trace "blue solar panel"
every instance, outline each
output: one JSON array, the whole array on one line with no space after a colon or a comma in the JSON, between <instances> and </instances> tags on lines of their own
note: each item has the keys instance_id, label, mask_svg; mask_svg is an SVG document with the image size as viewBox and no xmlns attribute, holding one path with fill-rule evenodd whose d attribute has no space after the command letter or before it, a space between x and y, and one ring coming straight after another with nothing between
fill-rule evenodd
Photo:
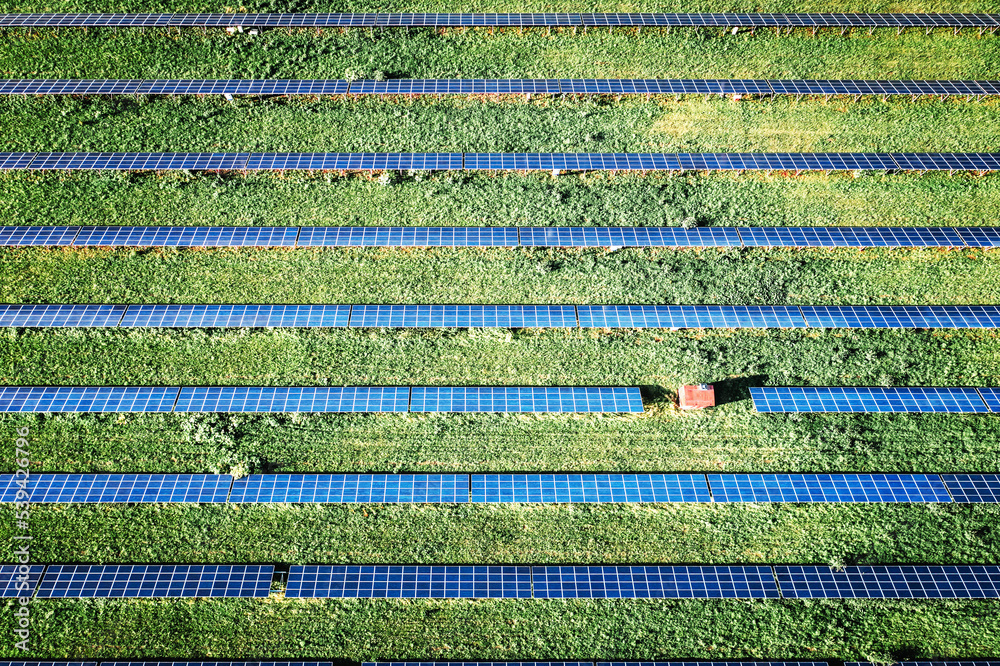
<instances>
[{"instance_id":1,"label":"blue solar panel","mask_svg":"<svg viewBox=\"0 0 1000 666\"><path fill-rule=\"evenodd\" d=\"M167 502L215 503L226 502L232 480L230 475L204 474L62 474L40 473L30 475L28 486L31 503L95 503L99 502L140 503ZM14 475L0 475L1 502L13 502L19 487L14 484Z\"/></svg>"},{"instance_id":2,"label":"blue solar panel","mask_svg":"<svg viewBox=\"0 0 1000 666\"><path fill-rule=\"evenodd\" d=\"M406 387L185 387L180 389L180 393L175 412L406 412L410 389Z\"/></svg>"},{"instance_id":3,"label":"blue solar panel","mask_svg":"<svg viewBox=\"0 0 1000 666\"><path fill-rule=\"evenodd\" d=\"M977 391L990 411L994 413L1000 413L1000 389L984 387L980 387Z\"/></svg>"},{"instance_id":4,"label":"blue solar panel","mask_svg":"<svg viewBox=\"0 0 1000 666\"><path fill-rule=\"evenodd\" d=\"M896 387L892 388L872 387L752 387L750 391L757 412L949 412L954 413L969 412L980 413L988 411L982 399L974 388L958 387Z\"/></svg>"},{"instance_id":5,"label":"blue solar panel","mask_svg":"<svg viewBox=\"0 0 1000 666\"><path fill-rule=\"evenodd\" d=\"M117 326L125 312L126 306L122 305L4 305L0 304L0 326L7 327L113 327Z\"/></svg>"},{"instance_id":6,"label":"blue solar panel","mask_svg":"<svg viewBox=\"0 0 1000 666\"><path fill-rule=\"evenodd\" d=\"M463 503L469 501L469 476L462 474L306 474L300 475L278 474L244 476L234 482L230 502L312 502L335 503L374 502L385 503Z\"/></svg>"},{"instance_id":7,"label":"blue solar panel","mask_svg":"<svg viewBox=\"0 0 1000 666\"><path fill-rule=\"evenodd\" d=\"M471 476L471 501L494 503L593 502L711 502L711 497L704 475L700 474L480 474Z\"/></svg>"},{"instance_id":8,"label":"blue solar panel","mask_svg":"<svg viewBox=\"0 0 1000 666\"><path fill-rule=\"evenodd\" d=\"M826 566L776 566L775 570L782 594L786 598L1000 598L1000 566L961 565L957 566L890 565L886 566L848 566L836 571Z\"/></svg>"},{"instance_id":9,"label":"blue solar panel","mask_svg":"<svg viewBox=\"0 0 1000 666\"><path fill-rule=\"evenodd\" d=\"M534 598L778 598L779 593L770 567L764 566L537 566L532 568Z\"/></svg>"},{"instance_id":10,"label":"blue solar panel","mask_svg":"<svg viewBox=\"0 0 1000 666\"><path fill-rule=\"evenodd\" d=\"M703 661L697 662L662 661L650 662L632 661L626 662L621 661L617 662L597 662L592 666L828 666L828 662L788 661L761 661L747 662L743 661L707 662Z\"/></svg>"},{"instance_id":11,"label":"blue solar panel","mask_svg":"<svg viewBox=\"0 0 1000 666\"><path fill-rule=\"evenodd\" d=\"M439 328L498 327L502 328L543 327L573 327L577 326L575 306L489 305L356 305L352 308L351 327L406 327Z\"/></svg>"},{"instance_id":12,"label":"blue solar panel","mask_svg":"<svg viewBox=\"0 0 1000 666\"><path fill-rule=\"evenodd\" d=\"M347 305L130 305L121 322L121 327L347 327L351 306Z\"/></svg>"},{"instance_id":13,"label":"blue solar panel","mask_svg":"<svg viewBox=\"0 0 1000 666\"><path fill-rule=\"evenodd\" d=\"M91 153L83 152L52 153L38 153L28 168L32 170L239 170L244 169L250 153Z\"/></svg>"},{"instance_id":14,"label":"blue solar panel","mask_svg":"<svg viewBox=\"0 0 1000 666\"><path fill-rule=\"evenodd\" d=\"M944 474L941 478L955 502L964 503L993 503L1000 502L1000 474Z\"/></svg>"},{"instance_id":15,"label":"blue solar panel","mask_svg":"<svg viewBox=\"0 0 1000 666\"><path fill-rule=\"evenodd\" d=\"M1000 246L1000 228L994 227L966 227L953 229L963 241L964 245L971 247L993 247Z\"/></svg>"},{"instance_id":16,"label":"blue solar panel","mask_svg":"<svg viewBox=\"0 0 1000 666\"><path fill-rule=\"evenodd\" d=\"M463 161L461 153L251 153L246 166L246 170L279 170L294 169L317 170L461 170Z\"/></svg>"},{"instance_id":17,"label":"blue solar panel","mask_svg":"<svg viewBox=\"0 0 1000 666\"><path fill-rule=\"evenodd\" d=\"M734 328L740 327L775 328L805 327L806 323L798 307L783 306L666 305L660 306L578 306L580 327L612 328L617 327L644 328Z\"/></svg>"},{"instance_id":18,"label":"blue solar panel","mask_svg":"<svg viewBox=\"0 0 1000 666\"><path fill-rule=\"evenodd\" d=\"M0 388L0 412L171 412L179 391L178 387L44 387L8 386Z\"/></svg>"},{"instance_id":19,"label":"blue solar panel","mask_svg":"<svg viewBox=\"0 0 1000 666\"><path fill-rule=\"evenodd\" d=\"M739 232L744 246L777 247L960 247L966 244L957 229L921 227L740 227Z\"/></svg>"},{"instance_id":20,"label":"blue solar panel","mask_svg":"<svg viewBox=\"0 0 1000 666\"><path fill-rule=\"evenodd\" d=\"M809 327L844 328L1000 328L1000 307L996 306L802 306L802 312Z\"/></svg>"},{"instance_id":21,"label":"blue solar panel","mask_svg":"<svg viewBox=\"0 0 1000 666\"><path fill-rule=\"evenodd\" d=\"M0 565L0 587L2 587L0 598L31 597L44 571L44 565L23 564L25 565L12 564Z\"/></svg>"},{"instance_id":22,"label":"blue solar panel","mask_svg":"<svg viewBox=\"0 0 1000 666\"><path fill-rule=\"evenodd\" d=\"M268 597L274 567L270 565L49 565L37 589L36 598L127 598L198 597Z\"/></svg>"},{"instance_id":23,"label":"blue solar panel","mask_svg":"<svg viewBox=\"0 0 1000 666\"><path fill-rule=\"evenodd\" d=\"M684 229L677 227L550 227L546 228L528 227L520 230L521 245L526 246L553 247L725 247L742 245L737 228L729 227Z\"/></svg>"},{"instance_id":24,"label":"blue solar panel","mask_svg":"<svg viewBox=\"0 0 1000 666\"><path fill-rule=\"evenodd\" d=\"M16 152L0 152L0 170L27 169L36 156L36 153Z\"/></svg>"},{"instance_id":25,"label":"blue solar panel","mask_svg":"<svg viewBox=\"0 0 1000 666\"><path fill-rule=\"evenodd\" d=\"M413 387L410 406L411 412L643 412L639 388L628 387Z\"/></svg>"},{"instance_id":26,"label":"blue solar panel","mask_svg":"<svg viewBox=\"0 0 1000 666\"><path fill-rule=\"evenodd\" d=\"M79 235L73 244L77 246L164 246L187 247L294 247L299 230L298 227L138 227L116 226L81 227Z\"/></svg>"},{"instance_id":27,"label":"blue solar panel","mask_svg":"<svg viewBox=\"0 0 1000 666\"><path fill-rule=\"evenodd\" d=\"M343 80L155 80L99 79L90 80L17 79L13 80L0 80L0 95L107 95L118 94L179 95L183 94L202 95L341 95L348 93L348 82Z\"/></svg>"},{"instance_id":28,"label":"blue solar panel","mask_svg":"<svg viewBox=\"0 0 1000 666\"><path fill-rule=\"evenodd\" d=\"M518 231L516 227L302 227L298 242L298 247L323 246L395 246L418 247L444 246L449 247L480 246L493 246L512 247L518 245Z\"/></svg>"},{"instance_id":29,"label":"blue solar panel","mask_svg":"<svg viewBox=\"0 0 1000 666\"><path fill-rule=\"evenodd\" d=\"M6 226L0 228L0 246L69 246L80 230L80 227L54 226Z\"/></svg>"},{"instance_id":30,"label":"blue solar panel","mask_svg":"<svg viewBox=\"0 0 1000 666\"><path fill-rule=\"evenodd\" d=\"M950 502L951 498L938 475L914 474L709 474L708 479L714 502Z\"/></svg>"},{"instance_id":31,"label":"blue solar panel","mask_svg":"<svg viewBox=\"0 0 1000 666\"><path fill-rule=\"evenodd\" d=\"M318 566L291 566L285 598L528 598L532 597L531 570L525 566L372 566L368 565Z\"/></svg>"}]
</instances>

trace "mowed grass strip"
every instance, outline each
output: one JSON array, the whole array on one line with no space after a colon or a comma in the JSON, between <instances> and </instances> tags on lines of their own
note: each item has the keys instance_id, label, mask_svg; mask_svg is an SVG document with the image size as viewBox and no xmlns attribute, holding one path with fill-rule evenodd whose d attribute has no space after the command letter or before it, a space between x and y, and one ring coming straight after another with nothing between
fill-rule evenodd
<instances>
[{"instance_id":1,"label":"mowed grass strip","mask_svg":"<svg viewBox=\"0 0 1000 666\"><path fill-rule=\"evenodd\" d=\"M547 304L924 305L1000 303L1000 252L991 250L885 249L756 249L650 250L471 248L190 249L23 248L0 251L0 303L216 303ZM40 332L30 336L36 345Z\"/></svg>"},{"instance_id":2,"label":"mowed grass strip","mask_svg":"<svg viewBox=\"0 0 1000 666\"><path fill-rule=\"evenodd\" d=\"M576 100L556 97L526 101L523 97L495 102L466 98L325 99L320 101L276 99L161 98L157 99L44 97L0 99L0 122L16 129L4 144L9 151L149 151L458 152L990 152L1000 148L1000 100L969 102L950 100L840 100L827 104L782 97L767 101L737 102L727 99L653 100L638 98Z\"/></svg>"},{"instance_id":3,"label":"mowed grass strip","mask_svg":"<svg viewBox=\"0 0 1000 666\"><path fill-rule=\"evenodd\" d=\"M785 174L609 174L600 172L552 177L548 174L397 174L386 181L364 174L344 176L304 172L202 175L171 172L156 174L40 173L12 172L0 175L0 214L8 225L168 225L527 226L676 226L684 223L708 226L801 226L852 225L903 226L995 226L995 212L1000 206L1000 178L993 176L926 174L863 175Z\"/></svg>"},{"instance_id":4,"label":"mowed grass strip","mask_svg":"<svg viewBox=\"0 0 1000 666\"><path fill-rule=\"evenodd\" d=\"M320 505L298 504L212 506L106 504L99 506L37 506L33 511L32 562L73 563L223 563L504 564L625 564L629 563L766 564L785 562L825 564L927 563L980 564L1000 562L1000 533L996 528L1000 510L996 505L719 505L525 504L492 506L428 505ZM13 508L4 507L0 515L13 525ZM8 558L17 546L8 546Z\"/></svg>"},{"instance_id":5,"label":"mowed grass strip","mask_svg":"<svg viewBox=\"0 0 1000 666\"><path fill-rule=\"evenodd\" d=\"M1000 64L1000 36L975 37L975 28L956 35L940 29L931 37L916 29L898 37L893 29L882 29L872 36L862 29L845 38L828 29L813 38L808 28L777 37L772 28L732 35L716 28L660 30L594 29L574 35L572 29L519 31L515 28L490 30L379 29L269 30L253 37L247 33L231 35L220 29L101 29L46 29L8 30L0 47L0 71L13 78L499 78L768 78L967 79L993 78ZM515 12L529 11L525 5L517 3ZM675 11L660 5L654 11Z\"/></svg>"},{"instance_id":6,"label":"mowed grass strip","mask_svg":"<svg viewBox=\"0 0 1000 666\"><path fill-rule=\"evenodd\" d=\"M150 659L311 659L536 660L570 657L580 659L804 659L876 660L885 664L899 659L994 658L1000 654L1000 616L990 601L847 600L843 601L632 600L517 600L447 601L339 600L325 601L268 599L172 601L41 600L33 603L33 653L51 658ZM10 645L1 648L5 658L24 657ZM8 612L0 625L13 630L14 616Z\"/></svg>"}]
</instances>

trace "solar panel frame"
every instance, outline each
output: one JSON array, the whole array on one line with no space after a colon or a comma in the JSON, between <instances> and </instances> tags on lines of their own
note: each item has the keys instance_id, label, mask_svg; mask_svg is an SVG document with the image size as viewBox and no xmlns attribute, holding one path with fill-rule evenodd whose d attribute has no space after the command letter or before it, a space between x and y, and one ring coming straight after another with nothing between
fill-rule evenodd
<instances>
[{"instance_id":1,"label":"solar panel frame","mask_svg":"<svg viewBox=\"0 0 1000 666\"><path fill-rule=\"evenodd\" d=\"M600 503L619 502L636 503L659 502L711 502L711 496L704 474L552 474L474 474L469 477L471 502L478 503Z\"/></svg>"},{"instance_id":2,"label":"solar panel frame","mask_svg":"<svg viewBox=\"0 0 1000 666\"><path fill-rule=\"evenodd\" d=\"M469 502L469 475L465 474L256 474L234 480L229 502L236 503L461 503Z\"/></svg>"},{"instance_id":3,"label":"solar panel frame","mask_svg":"<svg viewBox=\"0 0 1000 666\"><path fill-rule=\"evenodd\" d=\"M409 399L410 387L372 386L330 387L262 387L231 386L227 387L181 387L174 412L229 412L233 413L252 412L270 413L281 412L343 413L350 412L406 412Z\"/></svg>"},{"instance_id":4,"label":"solar panel frame","mask_svg":"<svg viewBox=\"0 0 1000 666\"><path fill-rule=\"evenodd\" d=\"M116 327L124 315L127 305L82 304L72 305L66 304L0 304L0 327Z\"/></svg>"},{"instance_id":5,"label":"solar panel frame","mask_svg":"<svg viewBox=\"0 0 1000 666\"><path fill-rule=\"evenodd\" d=\"M154 170L243 170L251 153L172 153L164 152L154 153L132 152L47 152L38 154L27 168L33 170L133 170L137 171Z\"/></svg>"},{"instance_id":6,"label":"solar panel frame","mask_svg":"<svg viewBox=\"0 0 1000 666\"><path fill-rule=\"evenodd\" d=\"M870 566L847 566L838 571L831 570L829 566L779 565L774 568L784 598L1000 598L1000 565L906 565Z\"/></svg>"},{"instance_id":7,"label":"solar panel frame","mask_svg":"<svg viewBox=\"0 0 1000 666\"><path fill-rule=\"evenodd\" d=\"M766 566L534 566L532 570L534 598L776 598L780 596L771 568Z\"/></svg>"},{"instance_id":8,"label":"solar panel frame","mask_svg":"<svg viewBox=\"0 0 1000 666\"><path fill-rule=\"evenodd\" d=\"M988 387L980 387L976 390L991 413L1000 413L1000 389Z\"/></svg>"},{"instance_id":9,"label":"solar panel frame","mask_svg":"<svg viewBox=\"0 0 1000 666\"><path fill-rule=\"evenodd\" d=\"M6 386L0 388L0 413L25 412L170 412L180 390L176 387L78 387Z\"/></svg>"},{"instance_id":10,"label":"solar panel frame","mask_svg":"<svg viewBox=\"0 0 1000 666\"><path fill-rule=\"evenodd\" d=\"M414 247L466 247L470 246L509 247L518 246L518 229L514 227L301 227L297 247L360 247L391 246Z\"/></svg>"},{"instance_id":11,"label":"solar panel frame","mask_svg":"<svg viewBox=\"0 0 1000 666\"><path fill-rule=\"evenodd\" d=\"M809 327L826 328L1000 328L1000 307L996 306L800 306Z\"/></svg>"},{"instance_id":12,"label":"solar panel frame","mask_svg":"<svg viewBox=\"0 0 1000 666\"><path fill-rule=\"evenodd\" d=\"M81 227L71 226L5 226L0 228L0 246L68 246L73 242Z\"/></svg>"},{"instance_id":13,"label":"solar panel frame","mask_svg":"<svg viewBox=\"0 0 1000 666\"><path fill-rule=\"evenodd\" d=\"M274 569L272 565L48 565L36 592L36 598L100 598L255 597L268 597Z\"/></svg>"},{"instance_id":14,"label":"solar panel frame","mask_svg":"<svg viewBox=\"0 0 1000 666\"><path fill-rule=\"evenodd\" d=\"M933 503L951 502L951 497L940 477L932 474L708 474L708 483L715 503L751 502L898 503L907 502Z\"/></svg>"},{"instance_id":15,"label":"solar panel frame","mask_svg":"<svg viewBox=\"0 0 1000 666\"><path fill-rule=\"evenodd\" d=\"M285 594L287 598L532 598L532 579L530 566L488 566L444 565L428 566L406 565L293 565L290 569Z\"/></svg>"},{"instance_id":16,"label":"solar panel frame","mask_svg":"<svg viewBox=\"0 0 1000 666\"><path fill-rule=\"evenodd\" d=\"M961 227L953 229L961 238L964 245L970 247L995 247L1000 246L1000 228L996 227Z\"/></svg>"},{"instance_id":17,"label":"solar panel frame","mask_svg":"<svg viewBox=\"0 0 1000 666\"><path fill-rule=\"evenodd\" d=\"M798 306L749 306L703 305L582 305L577 307L580 324L583 328L727 328L803 328L807 325Z\"/></svg>"},{"instance_id":18,"label":"solar panel frame","mask_svg":"<svg viewBox=\"0 0 1000 666\"><path fill-rule=\"evenodd\" d=\"M33 564L0 564L0 598L32 597L45 568L45 565Z\"/></svg>"},{"instance_id":19,"label":"solar panel frame","mask_svg":"<svg viewBox=\"0 0 1000 666\"><path fill-rule=\"evenodd\" d=\"M402 328L413 327L420 328L568 328L577 326L576 306L540 305L354 305L351 312L350 327Z\"/></svg>"},{"instance_id":20,"label":"solar panel frame","mask_svg":"<svg viewBox=\"0 0 1000 666\"><path fill-rule=\"evenodd\" d=\"M944 474L940 477L956 503L995 503L1000 502L1000 474Z\"/></svg>"},{"instance_id":21,"label":"solar panel frame","mask_svg":"<svg viewBox=\"0 0 1000 666\"><path fill-rule=\"evenodd\" d=\"M28 169L37 156L37 153L25 152L0 152L0 171L10 170Z\"/></svg>"},{"instance_id":22,"label":"solar panel frame","mask_svg":"<svg viewBox=\"0 0 1000 666\"><path fill-rule=\"evenodd\" d=\"M29 476L28 483L31 503L226 503L233 478L229 475L209 474L82 474L36 473ZM14 475L0 475L0 502L13 502L18 488L14 482Z\"/></svg>"},{"instance_id":23,"label":"solar panel frame","mask_svg":"<svg viewBox=\"0 0 1000 666\"><path fill-rule=\"evenodd\" d=\"M144 327L348 327L351 305L256 305L172 304L168 305L129 305L120 322L121 328ZM0 314L0 324L4 320Z\"/></svg>"},{"instance_id":24,"label":"solar panel frame","mask_svg":"<svg viewBox=\"0 0 1000 666\"><path fill-rule=\"evenodd\" d=\"M411 395L410 412L516 412L577 412L634 413L643 411L639 388L632 387L435 387L413 386Z\"/></svg>"},{"instance_id":25,"label":"solar panel frame","mask_svg":"<svg viewBox=\"0 0 1000 666\"><path fill-rule=\"evenodd\" d=\"M988 411L986 405L974 388L961 387L751 387L750 391L756 410L761 413L770 412L917 412L984 413Z\"/></svg>"},{"instance_id":26,"label":"solar panel frame","mask_svg":"<svg viewBox=\"0 0 1000 666\"><path fill-rule=\"evenodd\" d=\"M532 247L738 247L742 244L739 233L735 227L726 227L685 229L678 227L525 227L520 229L520 245Z\"/></svg>"},{"instance_id":27,"label":"solar panel frame","mask_svg":"<svg viewBox=\"0 0 1000 666\"><path fill-rule=\"evenodd\" d=\"M141 247L146 246L193 247L294 247L299 233L299 227L204 227L200 226L184 227L149 226L83 226L72 245L79 246Z\"/></svg>"}]
</instances>

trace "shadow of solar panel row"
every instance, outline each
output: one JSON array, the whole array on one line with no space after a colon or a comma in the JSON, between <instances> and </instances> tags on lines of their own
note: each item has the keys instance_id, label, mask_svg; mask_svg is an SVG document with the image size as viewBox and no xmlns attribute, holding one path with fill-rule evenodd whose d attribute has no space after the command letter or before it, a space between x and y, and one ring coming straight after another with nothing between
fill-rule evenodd
<instances>
[{"instance_id":1,"label":"shadow of solar panel row","mask_svg":"<svg viewBox=\"0 0 1000 666\"><path fill-rule=\"evenodd\" d=\"M958 413L985 413L992 411L977 388L967 387L751 387L750 392L757 412L935 412ZM1000 404L994 403L990 405L1000 412ZM995 395L995 389L983 389Z\"/></svg>"},{"instance_id":2,"label":"shadow of solar panel row","mask_svg":"<svg viewBox=\"0 0 1000 666\"><path fill-rule=\"evenodd\" d=\"M0 27L97 27L165 27L169 26L226 27L392 27L543 27L576 26L725 27L900 27L974 27L991 28L1000 26L1000 15L975 13L809 13L787 14L747 13L536 13L512 14L478 13L206 13L199 14L137 13L104 14L91 13L66 14L10 13L0 15Z\"/></svg>"},{"instance_id":3,"label":"shadow of solar panel row","mask_svg":"<svg viewBox=\"0 0 1000 666\"><path fill-rule=\"evenodd\" d=\"M48 565L36 591L36 598L152 598L175 597L268 597L273 575L273 566L269 565Z\"/></svg>"},{"instance_id":4,"label":"shadow of solar panel row","mask_svg":"<svg viewBox=\"0 0 1000 666\"><path fill-rule=\"evenodd\" d=\"M0 95L108 95L123 94L176 95L459 95L496 94L588 94L753 95L942 96L1000 96L1000 82L967 80L752 80L730 79L404 79L351 81L328 79L270 80L221 80L39 79L1 79Z\"/></svg>"},{"instance_id":5,"label":"shadow of solar panel row","mask_svg":"<svg viewBox=\"0 0 1000 666\"><path fill-rule=\"evenodd\" d=\"M849 566L836 570L826 566L775 566L775 572L783 597L789 598L1000 598L1000 566L991 565L987 566L968 565L960 566L889 566Z\"/></svg>"},{"instance_id":6,"label":"shadow of solar panel row","mask_svg":"<svg viewBox=\"0 0 1000 666\"><path fill-rule=\"evenodd\" d=\"M640 390L635 387L116 387L46 387L0 386L0 412L325 412L330 413L367 412L643 412Z\"/></svg>"},{"instance_id":7,"label":"shadow of solar panel row","mask_svg":"<svg viewBox=\"0 0 1000 666\"><path fill-rule=\"evenodd\" d=\"M713 170L732 171L755 170L814 171L894 170L986 172L1000 170L1000 153L708 153L686 154L644 153L184 153L0 153L0 170L245 170L567 170L698 171Z\"/></svg>"}]
</instances>

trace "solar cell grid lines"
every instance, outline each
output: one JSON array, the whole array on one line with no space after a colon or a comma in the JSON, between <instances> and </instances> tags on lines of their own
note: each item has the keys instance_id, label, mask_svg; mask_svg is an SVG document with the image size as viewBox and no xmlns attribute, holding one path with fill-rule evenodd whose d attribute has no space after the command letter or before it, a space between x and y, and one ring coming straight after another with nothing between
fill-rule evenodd
<instances>
[{"instance_id":1,"label":"solar cell grid lines","mask_svg":"<svg viewBox=\"0 0 1000 666\"><path fill-rule=\"evenodd\" d=\"M995 328L1000 326L1000 307L994 306L800 306L808 327L833 328Z\"/></svg>"},{"instance_id":2,"label":"solar cell grid lines","mask_svg":"<svg viewBox=\"0 0 1000 666\"><path fill-rule=\"evenodd\" d=\"M7 226L0 228L0 246L66 246L71 245L82 227L75 226L71 227L63 226Z\"/></svg>"},{"instance_id":3,"label":"solar cell grid lines","mask_svg":"<svg viewBox=\"0 0 1000 666\"><path fill-rule=\"evenodd\" d=\"M987 406L975 388L959 387L896 387L892 388L872 387L751 387L750 392L757 412L920 412L983 413L988 411Z\"/></svg>"},{"instance_id":4,"label":"solar cell grid lines","mask_svg":"<svg viewBox=\"0 0 1000 666\"><path fill-rule=\"evenodd\" d=\"M347 305L129 305L121 320L120 327L348 327L351 306ZM4 322L0 315L0 323Z\"/></svg>"},{"instance_id":5,"label":"solar cell grid lines","mask_svg":"<svg viewBox=\"0 0 1000 666\"><path fill-rule=\"evenodd\" d=\"M471 501L480 503L605 502L710 502L711 496L704 475L700 474L477 474L470 477Z\"/></svg>"},{"instance_id":6,"label":"solar cell grid lines","mask_svg":"<svg viewBox=\"0 0 1000 666\"><path fill-rule=\"evenodd\" d=\"M415 412L642 412L643 408L639 389L631 387L412 387L410 411Z\"/></svg>"},{"instance_id":7,"label":"solar cell grid lines","mask_svg":"<svg viewBox=\"0 0 1000 666\"><path fill-rule=\"evenodd\" d=\"M192 503L222 503L227 502L232 479L231 475L207 474L45 474L31 474L28 480L28 489L31 503L92 503L105 502L128 503L177 502ZM3 485L0 501L13 502L18 488L13 475L0 475L0 481Z\"/></svg>"},{"instance_id":8,"label":"solar cell grid lines","mask_svg":"<svg viewBox=\"0 0 1000 666\"><path fill-rule=\"evenodd\" d=\"M300 230L296 227L166 227L86 226L81 228L73 244L79 246L164 246L187 247L294 247Z\"/></svg>"},{"instance_id":9,"label":"solar cell grid lines","mask_svg":"<svg viewBox=\"0 0 1000 666\"><path fill-rule=\"evenodd\" d=\"M942 479L955 503L993 503L1000 502L1000 474L944 474Z\"/></svg>"},{"instance_id":10,"label":"solar cell grid lines","mask_svg":"<svg viewBox=\"0 0 1000 666\"><path fill-rule=\"evenodd\" d=\"M786 598L1000 598L1000 565L965 565L961 566L927 565L849 566L834 570L826 566L795 566L781 565L774 568L782 594Z\"/></svg>"},{"instance_id":11,"label":"solar cell grid lines","mask_svg":"<svg viewBox=\"0 0 1000 666\"><path fill-rule=\"evenodd\" d=\"M528 227L520 229L520 244L524 246L549 247L691 247L718 246L725 247L742 245L737 228L729 227L684 229L677 227L635 227L631 228L615 227Z\"/></svg>"},{"instance_id":12,"label":"solar cell grid lines","mask_svg":"<svg viewBox=\"0 0 1000 666\"><path fill-rule=\"evenodd\" d=\"M46 387L9 386L0 388L0 412L171 412L180 390L176 387Z\"/></svg>"},{"instance_id":13,"label":"solar cell grid lines","mask_svg":"<svg viewBox=\"0 0 1000 666\"><path fill-rule=\"evenodd\" d=\"M407 411L410 389L406 387L182 387L174 411L179 412L402 412Z\"/></svg>"},{"instance_id":14,"label":"solar cell grid lines","mask_svg":"<svg viewBox=\"0 0 1000 666\"><path fill-rule=\"evenodd\" d=\"M805 328L806 323L799 308L795 306L755 306L685 305L635 306L622 305L618 306L577 306L580 327L612 328L617 327L642 328L735 328L746 327L769 328Z\"/></svg>"},{"instance_id":15,"label":"solar cell grid lines","mask_svg":"<svg viewBox=\"0 0 1000 666\"><path fill-rule=\"evenodd\" d=\"M300 232L297 245L301 247L326 246L429 246L446 246L450 247L473 246L496 246L513 247L519 244L517 227L303 227Z\"/></svg>"},{"instance_id":16,"label":"solar cell grid lines","mask_svg":"<svg viewBox=\"0 0 1000 666\"><path fill-rule=\"evenodd\" d=\"M6 305L0 304L0 327L67 327L71 326L88 327L117 327L125 313L126 305Z\"/></svg>"},{"instance_id":17,"label":"solar cell grid lines","mask_svg":"<svg viewBox=\"0 0 1000 666\"><path fill-rule=\"evenodd\" d=\"M525 566L469 566L345 565L337 566L297 565L290 568L285 596L291 598L532 598L532 578L530 568Z\"/></svg>"},{"instance_id":18,"label":"solar cell grid lines","mask_svg":"<svg viewBox=\"0 0 1000 666\"><path fill-rule=\"evenodd\" d=\"M531 568L535 598L778 598L779 592L770 567L762 566L538 566Z\"/></svg>"},{"instance_id":19,"label":"solar cell grid lines","mask_svg":"<svg viewBox=\"0 0 1000 666\"><path fill-rule=\"evenodd\" d=\"M508 328L537 327L575 327L577 323L575 306L485 305L356 305L352 307L350 325L354 327L425 327L442 328L497 327Z\"/></svg>"},{"instance_id":20,"label":"solar cell grid lines","mask_svg":"<svg viewBox=\"0 0 1000 666\"><path fill-rule=\"evenodd\" d=\"M307 474L301 475L270 474L245 477L235 480L229 502L312 502L337 503L369 502L392 503L464 503L469 501L469 476L461 474L438 475L390 474Z\"/></svg>"},{"instance_id":21,"label":"solar cell grid lines","mask_svg":"<svg viewBox=\"0 0 1000 666\"><path fill-rule=\"evenodd\" d=\"M133 598L178 597L268 597L274 567L270 565L48 565L36 592L36 598Z\"/></svg>"},{"instance_id":22,"label":"solar cell grid lines","mask_svg":"<svg viewBox=\"0 0 1000 666\"><path fill-rule=\"evenodd\" d=\"M940 476L921 474L709 474L708 479L714 502L950 502L951 498Z\"/></svg>"},{"instance_id":23,"label":"solar cell grid lines","mask_svg":"<svg viewBox=\"0 0 1000 666\"><path fill-rule=\"evenodd\" d=\"M36 564L2 564L0 568L0 598L31 597L43 573L45 566Z\"/></svg>"},{"instance_id":24,"label":"solar cell grid lines","mask_svg":"<svg viewBox=\"0 0 1000 666\"><path fill-rule=\"evenodd\" d=\"M981 387L977 391L990 411L994 413L1000 413L1000 389L994 388Z\"/></svg>"}]
</instances>

